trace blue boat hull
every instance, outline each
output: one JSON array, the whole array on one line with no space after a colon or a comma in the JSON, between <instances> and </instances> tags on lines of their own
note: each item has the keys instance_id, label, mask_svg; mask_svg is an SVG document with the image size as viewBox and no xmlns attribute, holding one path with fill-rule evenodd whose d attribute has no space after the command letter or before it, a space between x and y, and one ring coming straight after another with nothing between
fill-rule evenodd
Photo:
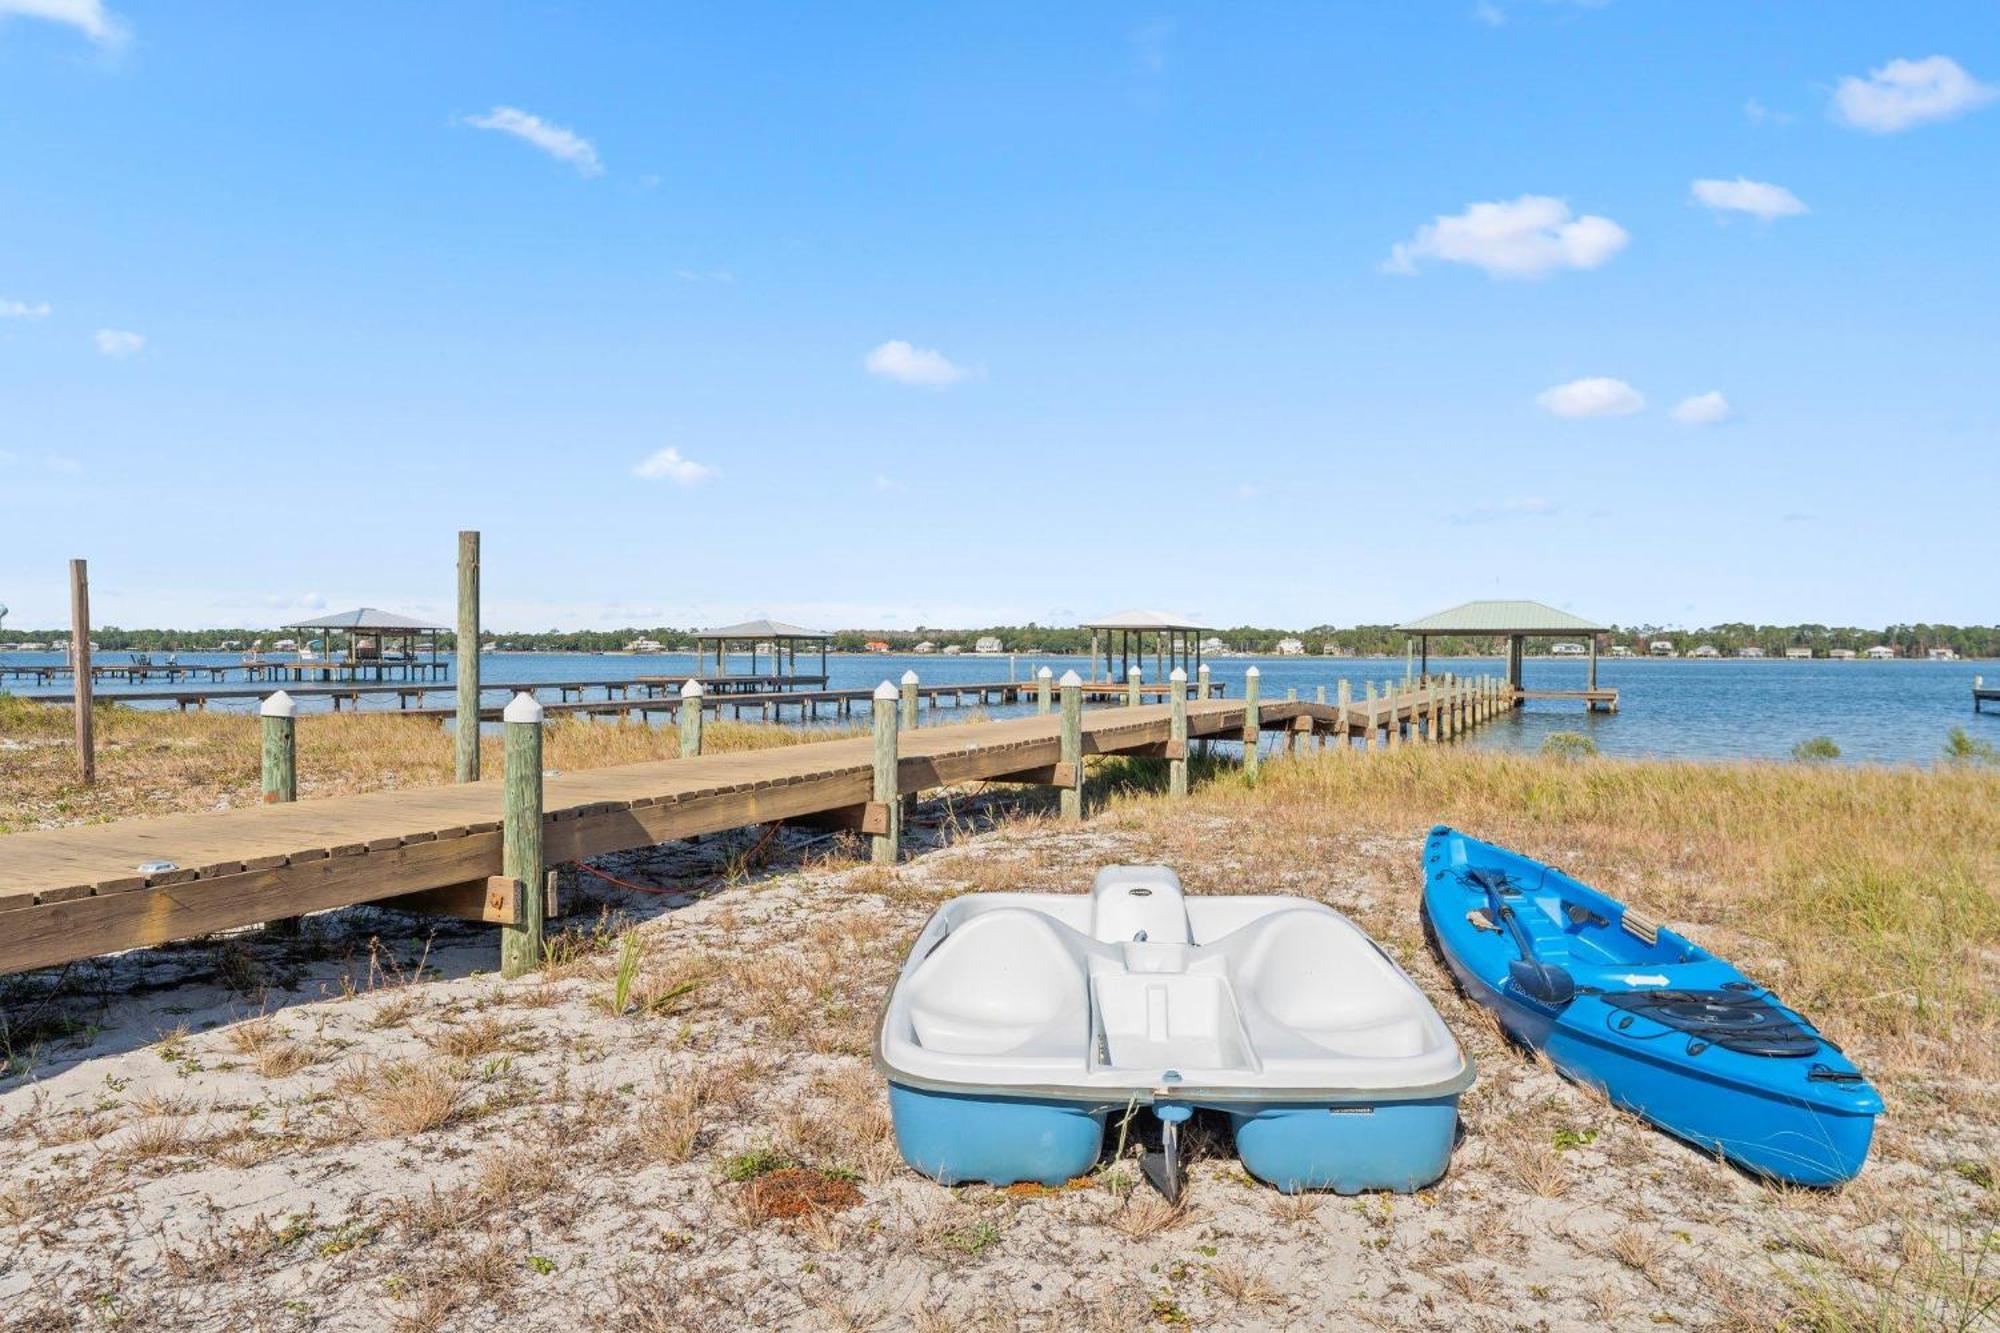
<instances>
[{"instance_id":1,"label":"blue boat hull","mask_svg":"<svg viewBox=\"0 0 2000 1333\"><path fill-rule=\"evenodd\" d=\"M1337 1104L1190 1103L1228 1113L1244 1169L1288 1194L1307 1190L1412 1192L1434 1182L1446 1171L1456 1133L1458 1096L1454 1094L1430 1099ZM976 1181L1002 1186L1028 1180L1053 1187L1090 1171L1100 1156L1109 1119L1125 1115L1124 1105L932 1091L890 1083L891 1112L899 1148L909 1165L947 1185Z\"/></svg>"},{"instance_id":2,"label":"blue boat hull","mask_svg":"<svg viewBox=\"0 0 2000 1333\"><path fill-rule=\"evenodd\" d=\"M1558 1070L1677 1137L1763 1176L1801 1185L1833 1186L1854 1178L1864 1164L1882 1101L1839 1050L1820 1038L1811 1057L1780 1058L1740 1053L1620 1007L1616 999L1656 985L1723 994L1765 996L1730 965L1663 929L1654 940L1617 939L1624 906L1557 872L1448 830L1435 830L1428 849L1424 913L1441 955L1469 997L1491 1009L1514 1039L1545 1053ZM1572 916L1542 913L1537 951L1543 962L1555 957L1580 985L1575 997L1555 1005L1522 993L1506 968L1516 954L1502 933L1469 925L1466 910L1483 900L1452 881L1451 868L1488 858L1516 875L1525 864L1543 873L1518 898L1529 914L1537 894L1599 916L1579 927ZM1595 940L1564 939L1587 931ZM1623 946L1631 954L1620 962L1614 955Z\"/></svg>"}]
</instances>

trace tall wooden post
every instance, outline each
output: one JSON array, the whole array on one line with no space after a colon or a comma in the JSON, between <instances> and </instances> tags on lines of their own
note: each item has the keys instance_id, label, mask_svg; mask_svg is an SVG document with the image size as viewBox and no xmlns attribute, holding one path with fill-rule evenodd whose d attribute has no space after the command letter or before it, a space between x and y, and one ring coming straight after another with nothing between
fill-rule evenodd
<instances>
[{"instance_id":1,"label":"tall wooden post","mask_svg":"<svg viewBox=\"0 0 2000 1333\"><path fill-rule=\"evenodd\" d=\"M1337 742L1344 756L1351 748L1350 721L1349 712L1352 700L1350 681L1342 677L1337 683L1336 696L1336 732Z\"/></svg>"},{"instance_id":2,"label":"tall wooden post","mask_svg":"<svg viewBox=\"0 0 2000 1333\"><path fill-rule=\"evenodd\" d=\"M1367 712L1364 725L1365 735L1364 747L1368 751L1374 751L1377 747L1377 731L1375 683L1370 680L1364 682L1364 701Z\"/></svg>"},{"instance_id":3,"label":"tall wooden post","mask_svg":"<svg viewBox=\"0 0 2000 1333\"><path fill-rule=\"evenodd\" d=\"M907 670L900 679L901 725L906 728L913 729L918 728L918 696L919 678L913 670Z\"/></svg>"},{"instance_id":4,"label":"tall wooden post","mask_svg":"<svg viewBox=\"0 0 2000 1333\"><path fill-rule=\"evenodd\" d=\"M1061 715L1059 784L1061 788L1060 813L1065 822L1080 823L1083 817L1082 682L1072 669L1066 672L1060 682Z\"/></svg>"},{"instance_id":5,"label":"tall wooden post","mask_svg":"<svg viewBox=\"0 0 2000 1333\"><path fill-rule=\"evenodd\" d=\"M1589 642L1587 688L1593 691L1597 689L1598 673L1598 635L1592 632Z\"/></svg>"},{"instance_id":6,"label":"tall wooden post","mask_svg":"<svg viewBox=\"0 0 2000 1333\"><path fill-rule=\"evenodd\" d=\"M1384 692L1388 707L1387 749L1396 750L1401 749L1402 739L1399 711L1404 701L1402 693L1395 681L1385 681Z\"/></svg>"},{"instance_id":7,"label":"tall wooden post","mask_svg":"<svg viewBox=\"0 0 2000 1333\"><path fill-rule=\"evenodd\" d=\"M86 560L79 558L70 560L70 583L72 610L72 645L74 734L78 757L80 781L84 786L93 785L95 780L93 697L94 679L91 668L89 592Z\"/></svg>"},{"instance_id":8,"label":"tall wooden post","mask_svg":"<svg viewBox=\"0 0 2000 1333\"><path fill-rule=\"evenodd\" d=\"M880 865L894 864L898 857L902 817L902 804L899 797L898 708L898 689L885 679L873 694L873 766L872 799L868 818L876 826L871 838L871 862ZM906 684L902 702L905 711L910 711L913 684ZM906 676L906 681L913 681L913 676Z\"/></svg>"},{"instance_id":9,"label":"tall wooden post","mask_svg":"<svg viewBox=\"0 0 2000 1333\"><path fill-rule=\"evenodd\" d=\"M542 963L544 910L543 817L543 707L529 692L519 692L504 710L505 803L503 829L503 874L520 885L518 920L502 927L501 956L503 978L513 979L537 970Z\"/></svg>"},{"instance_id":10,"label":"tall wooden post","mask_svg":"<svg viewBox=\"0 0 2000 1333\"><path fill-rule=\"evenodd\" d=\"M1315 686L1315 703L1323 707L1327 702L1327 687L1323 684Z\"/></svg>"},{"instance_id":11,"label":"tall wooden post","mask_svg":"<svg viewBox=\"0 0 2000 1333\"><path fill-rule=\"evenodd\" d=\"M679 739L679 756L683 758L698 756L702 751L705 704L705 690L698 679L691 677L684 682L679 692L680 702L677 712Z\"/></svg>"},{"instance_id":12,"label":"tall wooden post","mask_svg":"<svg viewBox=\"0 0 2000 1333\"><path fill-rule=\"evenodd\" d=\"M1037 693L1037 714L1042 715L1050 714L1053 706L1052 695L1053 673L1049 667L1045 666L1039 669L1036 679Z\"/></svg>"},{"instance_id":13,"label":"tall wooden post","mask_svg":"<svg viewBox=\"0 0 2000 1333\"><path fill-rule=\"evenodd\" d=\"M1127 678L1127 707L1139 707L1141 700L1141 689L1142 669L1137 663L1128 667Z\"/></svg>"},{"instance_id":14,"label":"tall wooden post","mask_svg":"<svg viewBox=\"0 0 2000 1333\"><path fill-rule=\"evenodd\" d=\"M1187 674L1184 668L1176 666L1170 674L1170 733L1168 749L1169 767L1169 791L1171 797L1185 797L1188 793L1188 723L1186 690Z\"/></svg>"},{"instance_id":15,"label":"tall wooden post","mask_svg":"<svg viewBox=\"0 0 2000 1333\"><path fill-rule=\"evenodd\" d=\"M1254 779L1259 770L1261 733L1260 701L1261 671L1252 665L1245 673L1245 711L1243 737L1244 754L1243 763L1245 774Z\"/></svg>"},{"instance_id":16,"label":"tall wooden post","mask_svg":"<svg viewBox=\"0 0 2000 1333\"><path fill-rule=\"evenodd\" d=\"M296 768L296 702L282 689L261 701L262 737L261 792L264 804L294 802L297 797Z\"/></svg>"},{"instance_id":17,"label":"tall wooden post","mask_svg":"<svg viewBox=\"0 0 2000 1333\"><path fill-rule=\"evenodd\" d=\"M458 600L456 666L456 780L461 783L477 781L480 775L480 566L480 533L468 530L458 533Z\"/></svg>"},{"instance_id":18,"label":"tall wooden post","mask_svg":"<svg viewBox=\"0 0 2000 1333\"><path fill-rule=\"evenodd\" d=\"M1211 671L1207 663L1202 663L1197 670L1197 682L1196 699L1201 700L1206 700L1211 697Z\"/></svg>"}]
</instances>

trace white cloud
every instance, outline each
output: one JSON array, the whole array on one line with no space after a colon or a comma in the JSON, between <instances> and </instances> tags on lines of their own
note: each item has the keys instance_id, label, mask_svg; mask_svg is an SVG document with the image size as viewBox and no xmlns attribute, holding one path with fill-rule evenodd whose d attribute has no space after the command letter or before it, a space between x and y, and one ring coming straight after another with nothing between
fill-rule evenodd
<instances>
[{"instance_id":1,"label":"white cloud","mask_svg":"<svg viewBox=\"0 0 2000 1333\"><path fill-rule=\"evenodd\" d=\"M682 456L676 448L668 447L653 453L633 467L633 475L644 480L665 481L681 487L697 487L717 475L715 469Z\"/></svg>"},{"instance_id":2,"label":"white cloud","mask_svg":"<svg viewBox=\"0 0 2000 1333\"><path fill-rule=\"evenodd\" d=\"M1152 78L1164 77L1168 69L1172 41L1177 25L1172 19L1158 19L1140 25L1127 35L1135 67L1142 75Z\"/></svg>"},{"instance_id":3,"label":"white cloud","mask_svg":"<svg viewBox=\"0 0 2000 1333\"><path fill-rule=\"evenodd\" d=\"M1490 522L1514 518L1548 517L1560 512L1560 503L1546 497L1532 496L1479 502L1468 509L1452 516L1453 522L1463 524Z\"/></svg>"},{"instance_id":4,"label":"white cloud","mask_svg":"<svg viewBox=\"0 0 2000 1333\"><path fill-rule=\"evenodd\" d=\"M1524 195L1514 200L1473 203L1462 214L1438 217L1418 229L1410 240L1395 244L1383 270L1403 274L1416 273L1419 261L1430 260L1470 264L1500 278L1539 278L1558 268L1595 269L1625 247L1629 235L1611 219L1593 215L1574 217L1566 201L1550 196Z\"/></svg>"},{"instance_id":5,"label":"white cloud","mask_svg":"<svg viewBox=\"0 0 2000 1333\"><path fill-rule=\"evenodd\" d=\"M1244 482L1238 484L1235 488L1235 496L1240 500L1254 500L1260 498L1263 493L1262 488L1252 483Z\"/></svg>"},{"instance_id":6,"label":"white cloud","mask_svg":"<svg viewBox=\"0 0 2000 1333\"><path fill-rule=\"evenodd\" d=\"M1790 190L1777 185L1739 177L1734 180L1698 179L1692 182L1691 191L1693 198L1716 213L1743 212L1768 222L1780 217L1802 215L1810 210Z\"/></svg>"},{"instance_id":7,"label":"white cloud","mask_svg":"<svg viewBox=\"0 0 2000 1333\"><path fill-rule=\"evenodd\" d=\"M73 27L101 46L115 44L127 37L127 30L120 20L104 8L101 0L0 0L0 18L17 16L41 19Z\"/></svg>"},{"instance_id":8,"label":"white cloud","mask_svg":"<svg viewBox=\"0 0 2000 1333\"><path fill-rule=\"evenodd\" d=\"M904 340L891 340L872 349L864 360L864 368L871 374L906 384L942 388L972 376L972 371L951 361L937 350L918 348Z\"/></svg>"},{"instance_id":9,"label":"white cloud","mask_svg":"<svg viewBox=\"0 0 2000 1333\"><path fill-rule=\"evenodd\" d=\"M1506 14L1498 5L1489 0L1479 0L1472 12L1475 20L1489 27L1499 27L1506 23Z\"/></svg>"},{"instance_id":10,"label":"white cloud","mask_svg":"<svg viewBox=\"0 0 2000 1333\"><path fill-rule=\"evenodd\" d=\"M1743 109L1746 120L1755 125L1773 124L1778 125L1790 125L1797 119L1792 113L1771 109L1755 98L1746 101Z\"/></svg>"},{"instance_id":11,"label":"white cloud","mask_svg":"<svg viewBox=\"0 0 2000 1333\"><path fill-rule=\"evenodd\" d=\"M0 299L0 318L27 319L31 320L44 318L50 314L52 309L48 303L29 303L16 300Z\"/></svg>"},{"instance_id":12,"label":"white cloud","mask_svg":"<svg viewBox=\"0 0 2000 1333\"><path fill-rule=\"evenodd\" d=\"M497 106L488 114L466 117L464 123L477 128L496 131L515 136L557 159L571 164L582 176L591 177L602 175L604 170L593 143L568 129L548 122L533 114L509 106Z\"/></svg>"},{"instance_id":13,"label":"white cloud","mask_svg":"<svg viewBox=\"0 0 2000 1333\"><path fill-rule=\"evenodd\" d=\"M1607 377L1587 377L1548 389L1537 395L1536 402L1551 415L1566 419L1582 419L1635 414L1644 408L1644 397L1623 380Z\"/></svg>"},{"instance_id":14,"label":"white cloud","mask_svg":"<svg viewBox=\"0 0 2000 1333\"><path fill-rule=\"evenodd\" d=\"M1705 426L1719 424L1733 418L1733 409L1721 391L1713 390L1683 399L1672 411L1671 416L1678 423L1693 426Z\"/></svg>"},{"instance_id":15,"label":"white cloud","mask_svg":"<svg viewBox=\"0 0 2000 1333\"><path fill-rule=\"evenodd\" d=\"M73 458L56 455L48 455L43 458L44 465L48 470L66 475L79 475L84 470L81 462Z\"/></svg>"},{"instance_id":16,"label":"white cloud","mask_svg":"<svg viewBox=\"0 0 2000 1333\"><path fill-rule=\"evenodd\" d=\"M119 358L135 355L146 346L147 340L144 335L131 331L105 328L97 330L92 338L98 351L105 356Z\"/></svg>"},{"instance_id":17,"label":"white cloud","mask_svg":"<svg viewBox=\"0 0 2000 1333\"><path fill-rule=\"evenodd\" d=\"M2000 97L2000 89L1981 83L1954 60L1939 54L1920 60L1896 59L1870 72L1866 79L1850 76L1842 79L1836 88L1831 109L1835 118L1853 127L1877 133L1895 133L1923 124L1952 119Z\"/></svg>"},{"instance_id":18,"label":"white cloud","mask_svg":"<svg viewBox=\"0 0 2000 1333\"><path fill-rule=\"evenodd\" d=\"M874 491L885 494L897 494L905 492L907 488L906 484L900 480L881 474L876 474L872 479L871 485Z\"/></svg>"}]
</instances>

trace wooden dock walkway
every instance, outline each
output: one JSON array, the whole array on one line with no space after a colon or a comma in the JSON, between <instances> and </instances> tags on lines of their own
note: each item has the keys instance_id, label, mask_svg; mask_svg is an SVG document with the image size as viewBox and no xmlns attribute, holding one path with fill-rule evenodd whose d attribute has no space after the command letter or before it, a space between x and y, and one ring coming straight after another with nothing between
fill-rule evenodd
<instances>
[{"instance_id":1,"label":"wooden dock walkway","mask_svg":"<svg viewBox=\"0 0 2000 1333\"><path fill-rule=\"evenodd\" d=\"M1984 712L1984 704L1988 702L2000 703L2000 686L1990 686L1986 684L1983 676L1975 676L1972 689L1973 709L1975 715Z\"/></svg>"},{"instance_id":2,"label":"wooden dock walkway","mask_svg":"<svg viewBox=\"0 0 2000 1333\"><path fill-rule=\"evenodd\" d=\"M466 907L502 868L503 781L490 780L453 786L380 792L0 836L0 973L16 972L367 901L478 916ZM550 865L771 821L817 818L859 828L871 801L874 750L865 737L563 773L545 779L541 861ZM1078 780L1062 759L1061 718L1054 714L902 730L894 782L900 795L977 781L1044 784ZM1258 703L1258 730L1284 734L1291 749L1314 736L1364 737L1368 748L1456 736L1518 702L1502 688L1479 692L1440 683L1339 705L1285 700ZM1083 755L1173 756L1172 703L1086 709L1080 717ZM1209 699L1185 703L1189 740L1246 741L1248 700Z\"/></svg>"}]
</instances>

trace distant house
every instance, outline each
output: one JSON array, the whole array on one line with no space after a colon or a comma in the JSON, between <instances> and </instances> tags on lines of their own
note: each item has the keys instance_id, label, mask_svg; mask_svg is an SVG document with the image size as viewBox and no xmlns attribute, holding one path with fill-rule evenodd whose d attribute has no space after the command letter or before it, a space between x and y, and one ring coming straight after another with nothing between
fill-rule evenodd
<instances>
[{"instance_id":1,"label":"distant house","mask_svg":"<svg viewBox=\"0 0 2000 1333\"><path fill-rule=\"evenodd\" d=\"M1830 649L1827 655L1830 659L1839 660L1856 660L1857 654L1855 650L1847 648Z\"/></svg>"},{"instance_id":2,"label":"distant house","mask_svg":"<svg viewBox=\"0 0 2000 1333\"><path fill-rule=\"evenodd\" d=\"M1789 660L1809 660L1813 658L1814 654L1811 647L1790 647L1785 650L1784 657Z\"/></svg>"},{"instance_id":3,"label":"distant house","mask_svg":"<svg viewBox=\"0 0 2000 1333\"><path fill-rule=\"evenodd\" d=\"M987 635L977 639L974 648L975 652L981 654L996 654L1003 651L1003 643L997 636Z\"/></svg>"},{"instance_id":4,"label":"distant house","mask_svg":"<svg viewBox=\"0 0 2000 1333\"><path fill-rule=\"evenodd\" d=\"M1320 652L1322 656L1333 657L1345 657L1349 655L1348 651L1335 641L1324 641L1321 646Z\"/></svg>"},{"instance_id":5,"label":"distant house","mask_svg":"<svg viewBox=\"0 0 2000 1333\"><path fill-rule=\"evenodd\" d=\"M887 654L890 650L890 645L886 641L878 640L871 640L864 643L863 648L865 652L877 654Z\"/></svg>"},{"instance_id":6,"label":"distant house","mask_svg":"<svg viewBox=\"0 0 2000 1333\"><path fill-rule=\"evenodd\" d=\"M664 645L660 642L649 637L643 636L630 641L625 645L624 650L629 653L659 653L665 651Z\"/></svg>"},{"instance_id":7,"label":"distant house","mask_svg":"<svg viewBox=\"0 0 2000 1333\"><path fill-rule=\"evenodd\" d=\"M1740 647L1736 650L1736 657L1747 659L1760 659L1766 656L1765 652L1761 647L1752 645Z\"/></svg>"},{"instance_id":8,"label":"distant house","mask_svg":"<svg viewBox=\"0 0 2000 1333\"><path fill-rule=\"evenodd\" d=\"M1897 657L1896 649L1887 645L1874 645L1865 650L1865 655L1867 659L1876 661L1893 660Z\"/></svg>"},{"instance_id":9,"label":"distant house","mask_svg":"<svg viewBox=\"0 0 2000 1333\"><path fill-rule=\"evenodd\" d=\"M1199 651L1206 656L1227 651L1224 641L1218 637L1210 636L1201 640L1199 644Z\"/></svg>"},{"instance_id":10,"label":"distant house","mask_svg":"<svg viewBox=\"0 0 2000 1333\"><path fill-rule=\"evenodd\" d=\"M1652 641L1648 648L1649 655L1656 657L1672 657L1677 655L1673 641L1661 639Z\"/></svg>"},{"instance_id":11,"label":"distant house","mask_svg":"<svg viewBox=\"0 0 2000 1333\"><path fill-rule=\"evenodd\" d=\"M962 645L954 644L946 645L942 650L942 655L959 655L963 654L964 650Z\"/></svg>"},{"instance_id":12,"label":"distant house","mask_svg":"<svg viewBox=\"0 0 2000 1333\"><path fill-rule=\"evenodd\" d=\"M1632 649L1625 644L1612 645L1608 651L1608 656L1619 658L1629 658L1633 656Z\"/></svg>"},{"instance_id":13,"label":"distant house","mask_svg":"<svg viewBox=\"0 0 2000 1333\"><path fill-rule=\"evenodd\" d=\"M1278 641L1275 647L1276 654L1283 656L1296 656L1305 654L1305 647L1303 641L1294 637L1285 637Z\"/></svg>"},{"instance_id":14,"label":"distant house","mask_svg":"<svg viewBox=\"0 0 2000 1333\"><path fill-rule=\"evenodd\" d=\"M1689 656L1693 658L1713 659L1721 657L1720 651L1713 644L1701 644L1690 652Z\"/></svg>"},{"instance_id":15,"label":"distant house","mask_svg":"<svg viewBox=\"0 0 2000 1333\"><path fill-rule=\"evenodd\" d=\"M1550 649L1550 656L1569 657L1579 657L1587 655L1587 649L1584 644L1566 641L1553 644Z\"/></svg>"},{"instance_id":16,"label":"distant house","mask_svg":"<svg viewBox=\"0 0 2000 1333\"><path fill-rule=\"evenodd\" d=\"M1951 647L1933 647L1926 652L1927 660L1948 662L1959 660L1959 655Z\"/></svg>"},{"instance_id":17,"label":"distant house","mask_svg":"<svg viewBox=\"0 0 2000 1333\"><path fill-rule=\"evenodd\" d=\"M273 650L284 652L295 651L298 647L296 640L288 638L279 638L272 645Z\"/></svg>"},{"instance_id":18,"label":"distant house","mask_svg":"<svg viewBox=\"0 0 2000 1333\"><path fill-rule=\"evenodd\" d=\"M915 645L913 651L918 654L931 654L937 652L937 645L933 642L928 640L924 640Z\"/></svg>"}]
</instances>

